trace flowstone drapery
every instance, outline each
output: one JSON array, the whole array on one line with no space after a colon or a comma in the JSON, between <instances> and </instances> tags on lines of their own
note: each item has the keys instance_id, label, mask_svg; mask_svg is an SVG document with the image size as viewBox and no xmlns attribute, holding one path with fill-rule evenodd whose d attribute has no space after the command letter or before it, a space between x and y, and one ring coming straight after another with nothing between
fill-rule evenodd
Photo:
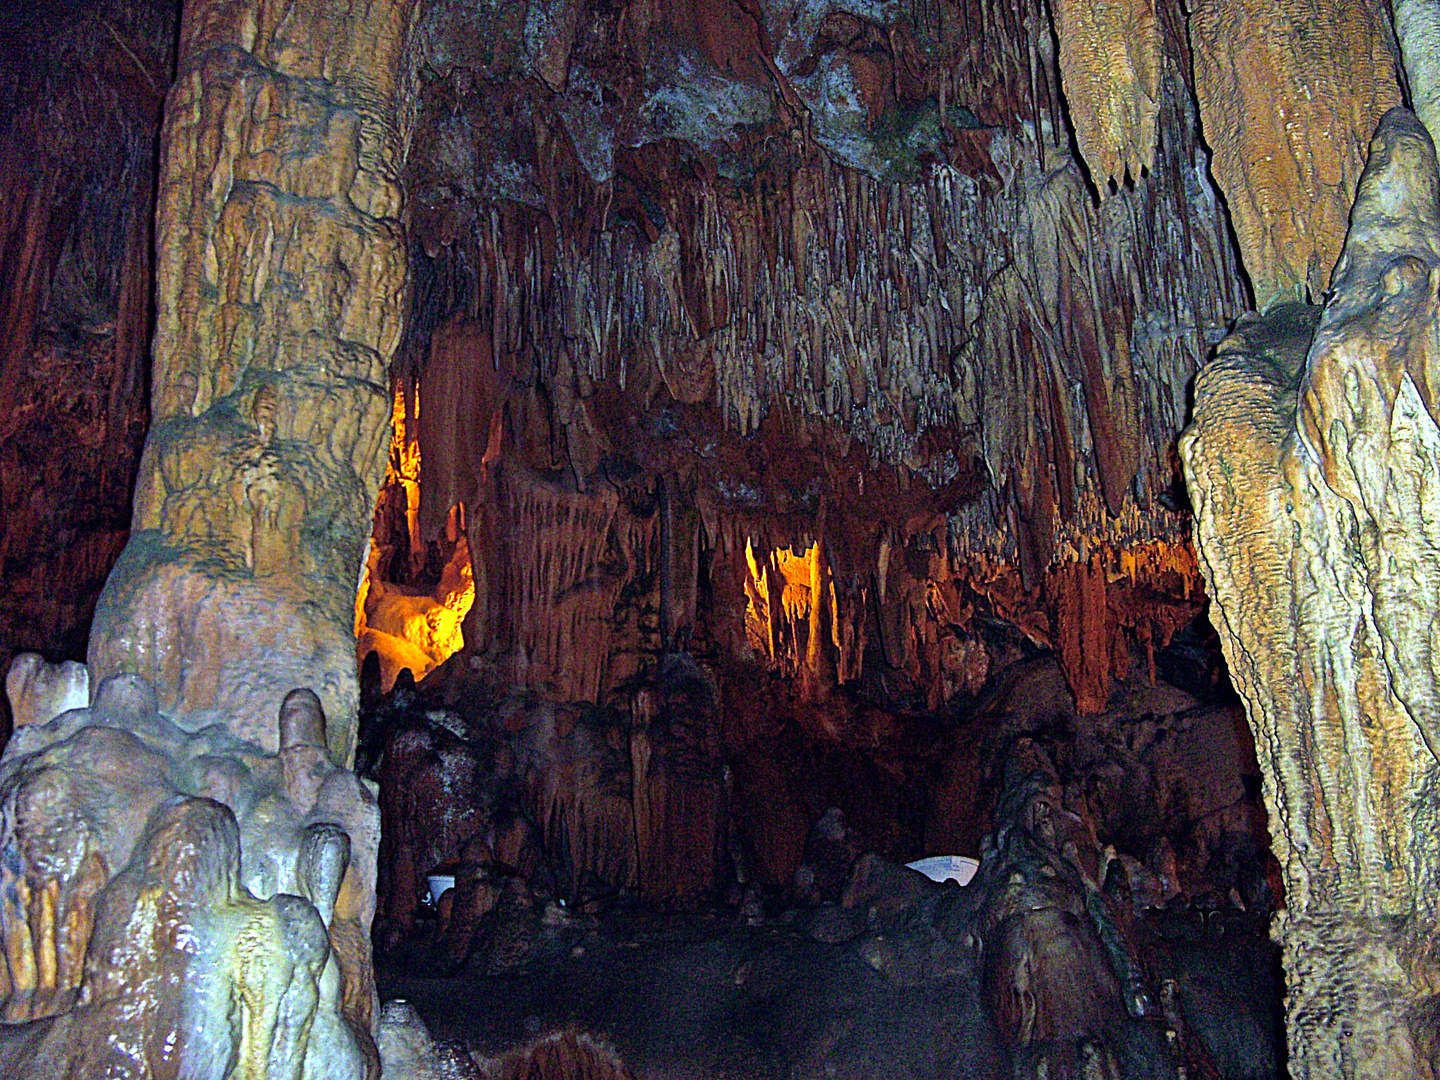
<instances>
[{"instance_id":1,"label":"flowstone drapery","mask_svg":"<svg viewBox=\"0 0 1440 1080\"><path fill-rule=\"evenodd\" d=\"M1396 108L1384 116L1371 147L1325 309L1292 307L1242 321L1197 381L1194 423L1180 443L1196 513L1197 538L1232 674L1245 700L1266 779L1273 841L1286 878L1286 904L1275 930L1284 948L1291 1075L1315 1078L1433 1077L1436 1073L1435 1021L1440 975L1435 952L1440 724L1440 404L1440 182L1432 139L1413 114Z\"/></svg>"},{"instance_id":2,"label":"flowstone drapery","mask_svg":"<svg viewBox=\"0 0 1440 1080\"><path fill-rule=\"evenodd\" d=\"M399 340L407 275L398 178L405 148L406 47L414 0L326 0L301 5L204 1L185 5L177 78L167 102L157 220L158 274L151 427L135 499L133 532L98 604L88 655L95 679L128 670L155 684L163 711L181 723L222 721L236 732L274 750L273 703L294 686L314 686L333 722L330 749L341 765L350 760L357 695L353 659L353 607L363 544L383 471L390 413L388 367Z\"/></svg>"},{"instance_id":3,"label":"flowstone drapery","mask_svg":"<svg viewBox=\"0 0 1440 1080\"><path fill-rule=\"evenodd\" d=\"M17 730L0 764L0 1017L18 1027L0 1027L0 1076L114 1077L128 1080L171 1075L219 1080L231 1077L355 1080L379 1071L372 1031L375 996L368 933L373 914L379 817L374 798L354 774L330 764L324 745L326 720L314 693L296 689L280 705L277 754L267 753L216 725L190 734L157 713L155 690L136 676L119 675L100 684L93 705Z\"/></svg>"}]
</instances>

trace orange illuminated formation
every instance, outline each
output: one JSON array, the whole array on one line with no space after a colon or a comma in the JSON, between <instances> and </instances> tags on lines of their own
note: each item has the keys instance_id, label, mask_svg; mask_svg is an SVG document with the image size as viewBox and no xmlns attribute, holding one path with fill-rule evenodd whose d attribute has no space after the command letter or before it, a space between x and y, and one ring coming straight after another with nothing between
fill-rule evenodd
<instances>
[{"instance_id":1,"label":"orange illuminated formation","mask_svg":"<svg viewBox=\"0 0 1440 1080\"><path fill-rule=\"evenodd\" d=\"M374 651L380 658L382 688L388 693L402 669L409 669L417 682L465 645L461 625L473 603L475 590L469 547L465 535L465 505L452 507L444 534L435 544L443 559L437 581L425 569L434 563L418 531L418 503L421 457L414 430L419 408L418 392L407 395L402 385L395 392L391 448L385 479L377 505L366 562L357 594L355 631L359 661Z\"/></svg>"}]
</instances>

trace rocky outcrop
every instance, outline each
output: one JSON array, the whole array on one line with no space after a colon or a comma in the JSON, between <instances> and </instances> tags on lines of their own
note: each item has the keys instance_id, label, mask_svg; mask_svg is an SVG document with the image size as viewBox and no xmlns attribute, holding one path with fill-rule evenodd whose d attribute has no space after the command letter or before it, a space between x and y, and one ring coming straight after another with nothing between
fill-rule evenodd
<instances>
[{"instance_id":1,"label":"rocky outcrop","mask_svg":"<svg viewBox=\"0 0 1440 1080\"><path fill-rule=\"evenodd\" d=\"M315 686L332 718L331 751L344 763L352 753L357 692L353 664L354 588L362 567L361 548L383 470L390 407L387 374L404 315L406 264L400 222L409 0L364 6L336 0L297 7L211 3L187 6L181 31L179 73L167 102L157 224L158 272L151 429L136 499L133 531L99 605L88 657L98 679L122 670L142 674L158 688L165 712L181 722L221 719L237 733L274 750L273 701L296 685Z\"/></svg>"},{"instance_id":2,"label":"rocky outcrop","mask_svg":"<svg viewBox=\"0 0 1440 1080\"><path fill-rule=\"evenodd\" d=\"M154 688L134 676L117 675L99 684L93 705L18 730L0 760L0 843L6 855L0 877L0 1008L7 1023L34 1022L0 1032L0 1073L29 1076L47 1070L71 1077L180 1075L200 1077L373 1077L379 1067L372 1036L375 991L368 937L374 910L378 814L374 799L356 776L331 764L325 746L325 718L313 692L294 690L279 708L278 753L269 754L216 726L190 735L157 712Z\"/></svg>"},{"instance_id":3,"label":"rocky outcrop","mask_svg":"<svg viewBox=\"0 0 1440 1080\"><path fill-rule=\"evenodd\" d=\"M1382 119L1360 181L1342 256L1325 309L1287 308L1242 321L1197 382L1195 420L1181 442L1195 507L1198 540L1232 674L1246 703L1265 777L1273 840L1286 880L1286 908L1276 922L1288 976L1287 1015L1291 1074L1317 1077L1434 1076L1434 1045L1437 822L1434 803L1440 735L1440 673L1434 638L1440 576L1440 512L1435 499L1435 464L1440 448L1436 291L1440 284L1440 182L1432 139L1412 114L1394 109Z\"/></svg>"}]
</instances>

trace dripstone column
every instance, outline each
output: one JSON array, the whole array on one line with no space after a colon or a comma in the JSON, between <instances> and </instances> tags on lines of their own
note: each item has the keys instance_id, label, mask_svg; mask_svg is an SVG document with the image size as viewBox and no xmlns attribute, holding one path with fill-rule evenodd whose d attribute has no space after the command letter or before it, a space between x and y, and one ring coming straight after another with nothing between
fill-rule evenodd
<instances>
[{"instance_id":1,"label":"dripstone column","mask_svg":"<svg viewBox=\"0 0 1440 1080\"><path fill-rule=\"evenodd\" d=\"M151 427L135 501L132 535L97 606L89 653L93 682L122 669L142 675L159 689L161 710L188 726L215 720L274 751L276 705L294 686L312 687L332 720L329 749L341 765L351 756L357 702L352 611L365 538L383 471L390 411L387 376L405 311L406 269L398 180L407 138L406 43L416 0L193 0L185 5L176 81L166 103L157 222L158 270Z\"/></svg>"},{"instance_id":2,"label":"dripstone column","mask_svg":"<svg viewBox=\"0 0 1440 1080\"><path fill-rule=\"evenodd\" d=\"M1196 514L1196 536L1229 666L1247 706L1265 779L1272 837L1286 880L1286 905L1273 930L1283 947L1290 1074L1314 1079L1434 1077L1440 974L1435 942L1440 883L1440 400L1440 183L1431 137L1411 113L1396 108L1385 115L1372 143L1325 308L1290 307L1242 321L1197 380L1194 423L1180 442Z\"/></svg>"}]
</instances>

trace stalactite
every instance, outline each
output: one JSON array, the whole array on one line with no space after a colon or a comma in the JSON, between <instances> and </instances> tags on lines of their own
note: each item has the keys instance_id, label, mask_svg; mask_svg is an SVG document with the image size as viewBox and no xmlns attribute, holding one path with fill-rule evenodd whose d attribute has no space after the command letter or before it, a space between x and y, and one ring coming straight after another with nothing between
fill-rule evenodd
<instances>
[{"instance_id":1,"label":"stalactite","mask_svg":"<svg viewBox=\"0 0 1440 1080\"><path fill-rule=\"evenodd\" d=\"M826 134L778 119L706 146L648 135L615 145L603 180L581 164L588 135L562 123L554 109L536 111L535 151L497 157L480 170L525 176L526 194L500 200L476 185L473 163L421 155L410 166L419 181L460 194L415 225L438 282L414 350L449 435L437 429L421 530L433 536L449 506L465 502L469 517L479 613L466 625L479 647L496 656L513 649L511 673L548 692L592 695L612 686L658 632L642 626L661 605L645 575L658 576L658 527L631 513L605 469L638 438L647 448L626 465L654 485L684 462L713 579L735 597L749 597L754 619L739 614L719 633L732 640L747 635L766 663L811 672L797 646L825 652L831 678L859 677L868 612L878 601L870 566L874 531L883 522L906 544L905 519L929 492L948 518L940 543L949 567L928 599L919 577L886 600L885 652L929 686L969 684L944 650L966 653L966 633L942 630L924 610L1001 611L1042 642L1070 647L1066 664L1093 707L1118 634L1138 649L1144 628L1127 612L1128 589L1105 580L1105 626L1075 637L1073 599L1100 581L1096 560L1184 540L1186 516L1174 509L1171 436L1183 421L1185 385L1245 297L1223 216L1194 133L1189 60L1179 14L1131 3L1129 24L1105 32L1135 47L1131 72L1110 86L1135 108L1115 106L1112 169L1131 178L1097 203L1068 145L1045 7L964 0L935 46L936 62L912 66L911 28L888 36L894 86L909 108L937 101L941 138L912 172L857 168ZM826 569L809 605L822 626L785 612L777 551L816 540L818 504L861 474L885 473L883 499L866 520L873 536L821 541ZM443 146L442 126L462 115L473 131L510 131L492 103L545 91L493 71L427 82L416 146ZM783 459L809 424L824 432L822 458L853 441L858 452L800 497L799 484L734 480L725 494L723 457L751 441ZM622 419L624 414L704 416L705 434L680 437ZM774 41L780 81L804 53L808 39ZM1002 601L954 583L1012 575ZM830 520L871 512L863 485ZM561 541L541 536L536 516L554 512ZM560 672L556 655L582 646L586 654ZM510 142L496 137L483 152L504 155Z\"/></svg>"},{"instance_id":2,"label":"stalactite","mask_svg":"<svg viewBox=\"0 0 1440 1080\"><path fill-rule=\"evenodd\" d=\"M1152 0L1092 3L1087 0L1057 0L1052 9L1059 46L1059 64L1080 149L1099 186L1123 183L1126 173L1135 179L1153 166L1158 130L1156 125L1162 57L1158 24Z\"/></svg>"},{"instance_id":3,"label":"stalactite","mask_svg":"<svg viewBox=\"0 0 1440 1080\"><path fill-rule=\"evenodd\" d=\"M1368 136L1385 110L1400 103L1393 40L1384 5L1368 0L1334 7L1304 3L1239 0L1203 0L1193 6L1189 27L1194 46L1197 98L1206 141L1214 149L1213 172L1228 201L1245 266L1253 285L1256 305L1263 310L1283 302L1321 299L1340 250ZM1291 214L1291 205L1307 206L1305 214Z\"/></svg>"}]
</instances>

